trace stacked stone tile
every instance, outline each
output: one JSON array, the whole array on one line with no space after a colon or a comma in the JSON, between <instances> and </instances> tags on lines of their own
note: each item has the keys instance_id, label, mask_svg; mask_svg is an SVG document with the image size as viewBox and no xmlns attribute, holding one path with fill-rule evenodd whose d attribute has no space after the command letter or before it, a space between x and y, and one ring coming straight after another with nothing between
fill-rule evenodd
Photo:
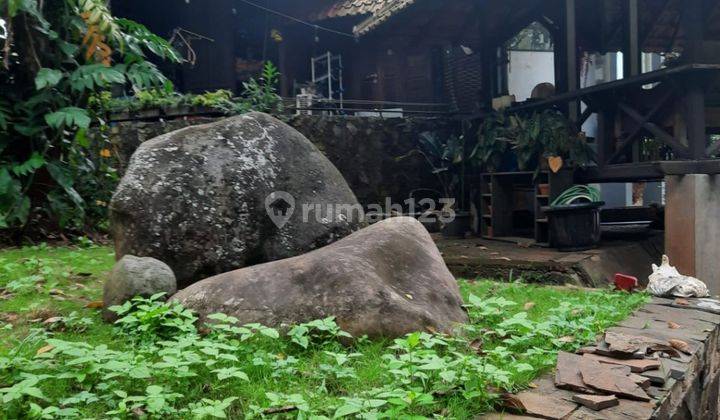
<instances>
[{"instance_id":1,"label":"stacked stone tile","mask_svg":"<svg viewBox=\"0 0 720 420\"><path fill-rule=\"evenodd\" d=\"M669 299L655 298L618 326L610 328L594 346L583 348L577 354L563 353L559 354L556 372L536 381L537 388L519 393L516 398L525 409L513 414L493 414L483 417L490 419L546 418L555 419L669 419L673 418L702 419L720 419L720 301L709 299Z\"/></svg>"}]
</instances>

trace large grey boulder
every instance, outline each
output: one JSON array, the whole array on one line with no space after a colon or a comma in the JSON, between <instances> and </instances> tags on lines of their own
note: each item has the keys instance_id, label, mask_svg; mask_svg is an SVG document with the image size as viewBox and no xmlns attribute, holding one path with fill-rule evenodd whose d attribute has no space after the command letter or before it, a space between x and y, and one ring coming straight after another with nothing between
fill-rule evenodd
<instances>
[{"instance_id":1,"label":"large grey boulder","mask_svg":"<svg viewBox=\"0 0 720 420\"><path fill-rule=\"evenodd\" d=\"M251 113L208 124L184 128L145 142L135 152L110 204L110 216L117 258L127 254L154 257L168 264L174 270L181 288L210 276L250 265L291 257L323 246L349 234L360 226L357 199L339 172L308 139L289 126L266 114ZM268 212L289 217L276 217L275 224ZM328 203L340 211L327 212Z\"/></svg>"},{"instance_id":2,"label":"large grey boulder","mask_svg":"<svg viewBox=\"0 0 720 420\"><path fill-rule=\"evenodd\" d=\"M103 291L103 318L108 321L113 321L117 319L116 314L108 309L112 306L120 305L137 296L147 297L163 292L170 298L177 290L177 285L174 273L166 264L153 258L147 257L142 258L130 255L126 255L114 265L113 269L105 283Z\"/></svg>"},{"instance_id":3,"label":"large grey boulder","mask_svg":"<svg viewBox=\"0 0 720 420\"><path fill-rule=\"evenodd\" d=\"M326 247L297 257L250 267L211 277L180 291L170 299L196 311L202 320L215 313L223 313L238 318L241 323L258 323L280 328L334 315L339 326L356 337L367 335L371 337L396 337L416 331L452 332L457 323L464 323L468 320L455 278L449 271L429 234L415 218L399 217L379 222Z\"/></svg>"}]
</instances>

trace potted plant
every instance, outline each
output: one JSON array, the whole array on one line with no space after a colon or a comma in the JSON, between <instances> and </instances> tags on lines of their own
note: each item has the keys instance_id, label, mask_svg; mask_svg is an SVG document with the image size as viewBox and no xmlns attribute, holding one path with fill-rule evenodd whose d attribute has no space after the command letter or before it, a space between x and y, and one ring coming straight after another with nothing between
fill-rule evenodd
<instances>
[{"instance_id":1,"label":"potted plant","mask_svg":"<svg viewBox=\"0 0 720 420\"><path fill-rule=\"evenodd\" d=\"M550 206L540 209L548 216L550 231L550 245L562 251L581 251L596 247L600 240L601 235L600 226L600 208L605 203L601 201L598 189L592 186L576 185L565 191L551 202Z\"/></svg>"},{"instance_id":2,"label":"potted plant","mask_svg":"<svg viewBox=\"0 0 720 420\"><path fill-rule=\"evenodd\" d=\"M451 135L444 139L433 132L422 132L419 138L419 146L408 153L396 159L401 160L414 155L422 156L430 167L439 184L443 198L447 198L440 209L434 212L442 223L441 231L446 236L464 236L471 228L471 215L465 205L465 177L466 167L470 154L463 135Z\"/></svg>"},{"instance_id":3,"label":"potted plant","mask_svg":"<svg viewBox=\"0 0 720 420\"><path fill-rule=\"evenodd\" d=\"M519 169L540 171L539 170L548 168L556 172L563 168L570 168L578 166L583 166L594 161L594 152L587 142L584 134L573 129L571 124L563 114L555 110L545 110L545 111L533 114L528 117L518 116L512 116L512 123L516 128L516 134L511 140L518 162Z\"/></svg>"},{"instance_id":4,"label":"potted plant","mask_svg":"<svg viewBox=\"0 0 720 420\"><path fill-rule=\"evenodd\" d=\"M479 128L477 142L469 158L478 166L487 172L506 171L513 171L517 169L517 161L510 147L514 129L509 124L509 117L501 112L494 112L485 118Z\"/></svg>"}]
</instances>

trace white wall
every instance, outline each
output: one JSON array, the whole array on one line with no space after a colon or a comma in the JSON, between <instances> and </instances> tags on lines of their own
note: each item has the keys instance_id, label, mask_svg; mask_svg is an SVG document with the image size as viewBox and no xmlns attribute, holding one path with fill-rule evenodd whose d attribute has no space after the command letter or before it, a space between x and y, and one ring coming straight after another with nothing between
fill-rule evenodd
<instances>
[{"instance_id":1,"label":"white wall","mask_svg":"<svg viewBox=\"0 0 720 420\"><path fill-rule=\"evenodd\" d=\"M512 50L508 52L510 62L508 71L509 75L509 93L515 95L517 101L523 101L530 98L533 88L540 83L548 82L554 84L554 56L553 52L541 51L514 51Z\"/></svg>"}]
</instances>

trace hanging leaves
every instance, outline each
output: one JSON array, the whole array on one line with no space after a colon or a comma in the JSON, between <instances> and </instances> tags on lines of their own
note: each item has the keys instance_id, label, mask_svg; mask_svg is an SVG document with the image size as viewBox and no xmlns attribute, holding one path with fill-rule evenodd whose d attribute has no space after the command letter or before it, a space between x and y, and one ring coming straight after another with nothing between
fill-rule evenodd
<instances>
[{"instance_id":1,"label":"hanging leaves","mask_svg":"<svg viewBox=\"0 0 720 420\"><path fill-rule=\"evenodd\" d=\"M107 213L95 203L106 203L117 179L111 156L100 155L105 139L90 142L84 131L91 126L93 116L86 108L89 99L115 86L124 86L129 82L136 88L151 88L162 86L166 81L155 65L145 63L145 56L153 55L176 61L177 55L168 43L139 24L112 16L105 0L60 0L44 7L36 0L0 0L7 31L4 41L0 39L0 59L4 61L8 77L0 78L0 204L0 228L22 228L29 220L61 228L80 229L97 224ZM13 28L28 27L23 35L33 42L12 42ZM119 64L113 66L113 59L121 60ZM43 169L43 176L34 176Z\"/></svg>"},{"instance_id":2,"label":"hanging leaves","mask_svg":"<svg viewBox=\"0 0 720 420\"><path fill-rule=\"evenodd\" d=\"M82 41L82 45L86 48L85 59L88 61L93 61L102 63L105 67L111 67L111 62L112 50L105 42L106 38L97 24L90 21L94 17L90 12L81 13L81 16L86 23L88 28L85 36Z\"/></svg>"}]
</instances>

